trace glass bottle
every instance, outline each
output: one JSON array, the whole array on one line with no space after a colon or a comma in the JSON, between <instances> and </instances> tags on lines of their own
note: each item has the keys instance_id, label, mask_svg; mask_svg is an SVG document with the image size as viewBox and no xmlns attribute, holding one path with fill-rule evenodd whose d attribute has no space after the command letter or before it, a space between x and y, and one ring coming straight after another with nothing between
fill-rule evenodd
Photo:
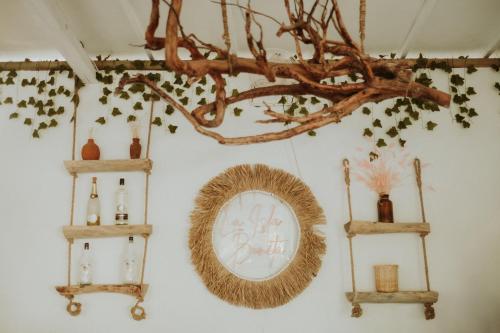
<instances>
[{"instance_id":1,"label":"glass bottle","mask_svg":"<svg viewBox=\"0 0 500 333\"><path fill-rule=\"evenodd\" d=\"M92 181L92 189L89 200L88 199L87 210L87 225L90 226L96 226L100 225L100 203L97 192L97 183L96 185L97 178L93 176Z\"/></svg>"},{"instance_id":2,"label":"glass bottle","mask_svg":"<svg viewBox=\"0 0 500 333\"><path fill-rule=\"evenodd\" d=\"M87 242L85 243L84 244L84 249L80 258L79 267L79 277L78 275L80 285L88 285L92 284L92 270L91 255L88 242Z\"/></svg>"},{"instance_id":3,"label":"glass bottle","mask_svg":"<svg viewBox=\"0 0 500 333\"><path fill-rule=\"evenodd\" d=\"M124 255L123 260L123 282L129 284L134 284L138 283L138 263L134 241L134 237L130 236L128 242Z\"/></svg>"},{"instance_id":4,"label":"glass bottle","mask_svg":"<svg viewBox=\"0 0 500 333\"><path fill-rule=\"evenodd\" d=\"M384 193L380 194L379 199L377 203L378 213L378 222L394 223L393 212L393 207L392 202L389 198L389 194L385 194Z\"/></svg>"},{"instance_id":5,"label":"glass bottle","mask_svg":"<svg viewBox=\"0 0 500 333\"><path fill-rule=\"evenodd\" d=\"M115 220L115 224L120 225L124 225L128 224L128 194L125 186L125 182L124 178L120 178L119 185L118 190L117 188L115 199L116 207Z\"/></svg>"}]
</instances>

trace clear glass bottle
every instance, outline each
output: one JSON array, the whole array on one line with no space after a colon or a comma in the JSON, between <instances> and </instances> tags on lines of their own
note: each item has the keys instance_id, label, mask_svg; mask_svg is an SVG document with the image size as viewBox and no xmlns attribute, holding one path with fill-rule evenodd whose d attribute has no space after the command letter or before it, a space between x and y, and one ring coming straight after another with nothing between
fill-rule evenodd
<instances>
[{"instance_id":1,"label":"clear glass bottle","mask_svg":"<svg viewBox=\"0 0 500 333\"><path fill-rule=\"evenodd\" d=\"M124 225L128 224L128 194L125 186L125 182L124 178L120 178L119 184L119 188L117 189L115 199L116 207L115 220L115 224L120 225Z\"/></svg>"},{"instance_id":2,"label":"clear glass bottle","mask_svg":"<svg viewBox=\"0 0 500 333\"><path fill-rule=\"evenodd\" d=\"M79 266L79 270L78 281L80 285L88 285L92 284L92 260L90 251L89 244L87 241L85 244L84 242L84 249L80 258Z\"/></svg>"},{"instance_id":3,"label":"clear glass bottle","mask_svg":"<svg viewBox=\"0 0 500 333\"><path fill-rule=\"evenodd\" d=\"M134 238L130 235L128 242L124 255L123 260L123 265L122 269L123 277L123 282L129 284L138 284L138 261L136 252L136 248L134 242Z\"/></svg>"},{"instance_id":4,"label":"clear glass bottle","mask_svg":"<svg viewBox=\"0 0 500 333\"><path fill-rule=\"evenodd\" d=\"M93 177L92 180L92 189L89 200L88 199L87 210L87 225L90 226L96 226L100 225L100 203L97 192L97 177Z\"/></svg>"}]
</instances>

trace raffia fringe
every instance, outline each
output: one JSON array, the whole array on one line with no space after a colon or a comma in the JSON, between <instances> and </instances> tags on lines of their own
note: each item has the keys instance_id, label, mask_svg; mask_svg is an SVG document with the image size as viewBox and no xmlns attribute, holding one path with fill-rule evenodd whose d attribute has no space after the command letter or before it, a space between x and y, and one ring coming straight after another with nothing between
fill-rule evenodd
<instances>
[{"instance_id":1,"label":"raffia fringe","mask_svg":"<svg viewBox=\"0 0 500 333\"><path fill-rule=\"evenodd\" d=\"M241 165L230 168L210 181L200 191L195 202L195 208L191 215L191 227L189 237L189 243L192 262L207 288L215 295L232 304L258 309L276 307L285 304L302 292L317 274L321 265L321 258L326 250L325 237L313 229L317 225L326 223L322 208L318 204L310 189L298 178L284 171L263 165ZM261 281L253 281L242 279L233 274L222 265L217 258L212 245L212 228L218 213L223 204L239 193L251 190L259 190L275 194L287 202L295 212L299 222L301 231L301 238L296 255L290 264L278 275L270 279Z\"/></svg>"}]
</instances>

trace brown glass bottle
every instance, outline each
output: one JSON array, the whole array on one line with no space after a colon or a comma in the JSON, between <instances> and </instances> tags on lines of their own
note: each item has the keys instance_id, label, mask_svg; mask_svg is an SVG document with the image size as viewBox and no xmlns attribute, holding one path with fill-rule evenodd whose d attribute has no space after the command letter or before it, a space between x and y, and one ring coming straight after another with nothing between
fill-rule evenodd
<instances>
[{"instance_id":1,"label":"brown glass bottle","mask_svg":"<svg viewBox=\"0 0 500 333\"><path fill-rule=\"evenodd\" d=\"M393 213L393 206L388 194L380 194L379 199L377 204L378 212L378 221L381 222L393 223L394 222Z\"/></svg>"}]
</instances>

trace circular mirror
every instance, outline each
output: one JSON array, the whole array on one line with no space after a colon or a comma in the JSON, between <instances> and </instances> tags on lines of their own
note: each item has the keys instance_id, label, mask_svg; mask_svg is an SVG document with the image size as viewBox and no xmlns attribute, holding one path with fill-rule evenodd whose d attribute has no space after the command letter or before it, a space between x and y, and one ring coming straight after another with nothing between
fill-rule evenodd
<instances>
[{"instance_id":1,"label":"circular mirror","mask_svg":"<svg viewBox=\"0 0 500 333\"><path fill-rule=\"evenodd\" d=\"M212 240L215 253L218 259L226 269L241 278L256 281L269 279L277 275L287 267L295 255L297 249L300 231L297 218L291 207L280 198L273 194L268 192L252 190L239 193L223 205L216 218L212 233Z\"/></svg>"}]
</instances>

